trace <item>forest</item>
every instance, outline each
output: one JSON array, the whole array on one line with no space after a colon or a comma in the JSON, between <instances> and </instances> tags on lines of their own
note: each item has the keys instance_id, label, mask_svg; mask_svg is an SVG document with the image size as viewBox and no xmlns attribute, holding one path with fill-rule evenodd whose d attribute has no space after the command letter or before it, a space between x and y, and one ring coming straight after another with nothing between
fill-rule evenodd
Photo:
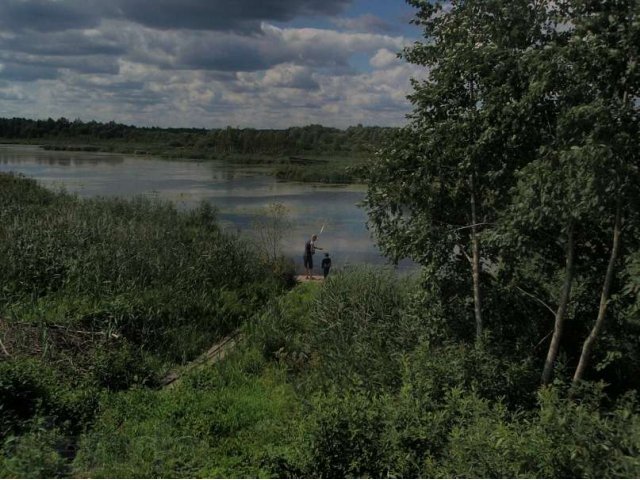
<instances>
[{"instance_id":1,"label":"forest","mask_svg":"<svg viewBox=\"0 0 640 480\"><path fill-rule=\"evenodd\" d=\"M4 142L15 141L36 142L53 149L88 149L112 151L150 153L183 158L215 158L233 155L298 155L308 153L319 155L338 154L352 154L356 155L371 154L395 129L387 127L365 127L358 125L344 130L316 125L276 130L228 127L220 129L138 127L111 122L101 123L94 121L84 122L79 119L71 121L65 118L41 120L33 120L22 118L0 118L0 137Z\"/></svg>"},{"instance_id":2,"label":"forest","mask_svg":"<svg viewBox=\"0 0 640 480\"><path fill-rule=\"evenodd\" d=\"M289 258L265 254L245 239L220 229L214 208L205 204L190 212L177 211L172 204L147 200L84 199L52 192L21 176L0 174L0 443L0 477L322 477L635 478L640 477L640 96L640 5L637 0L468 0L450 3L409 0L425 38L405 49L402 58L429 71L427 78L415 82L408 125L392 132L357 172L369 184L364 204L375 241L392 262L408 257L421 267L416 275L400 276L394 270L360 266L332 272L325 282L296 284ZM193 364L194 359L231 333L236 344L220 361Z\"/></svg>"}]
</instances>

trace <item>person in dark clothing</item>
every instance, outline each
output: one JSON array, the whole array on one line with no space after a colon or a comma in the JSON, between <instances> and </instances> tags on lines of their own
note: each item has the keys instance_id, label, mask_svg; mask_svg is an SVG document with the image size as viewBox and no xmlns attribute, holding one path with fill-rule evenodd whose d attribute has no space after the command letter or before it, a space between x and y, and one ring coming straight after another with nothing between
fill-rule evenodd
<instances>
[{"instance_id":1,"label":"person in dark clothing","mask_svg":"<svg viewBox=\"0 0 640 480\"><path fill-rule=\"evenodd\" d=\"M303 258L304 264L306 271L306 278L311 279L313 267L313 255L315 254L315 250L322 250L322 248L316 246L315 243L317 240L317 235L314 234L305 244L305 250Z\"/></svg>"},{"instance_id":2,"label":"person in dark clothing","mask_svg":"<svg viewBox=\"0 0 640 480\"><path fill-rule=\"evenodd\" d=\"M332 262L329 253L325 253L325 257L322 261L322 262L321 266L323 270L323 273L325 280L328 275L331 267Z\"/></svg>"}]
</instances>

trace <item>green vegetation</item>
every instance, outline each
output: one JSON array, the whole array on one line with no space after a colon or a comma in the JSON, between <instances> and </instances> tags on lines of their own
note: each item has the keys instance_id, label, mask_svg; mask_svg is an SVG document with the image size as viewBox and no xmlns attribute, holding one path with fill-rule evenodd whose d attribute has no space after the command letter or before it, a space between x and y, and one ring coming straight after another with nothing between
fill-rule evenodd
<instances>
[{"instance_id":1,"label":"green vegetation","mask_svg":"<svg viewBox=\"0 0 640 480\"><path fill-rule=\"evenodd\" d=\"M218 230L214 209L204 204L190 213L178 213L172 205L143 200L80 200L72 196L48 192L30 180L3 174L0 179L0 335L3 361L0 365L0 432L8 455L0 470L5 475L51 475L49 467L62 476L76 448L78 436L91 425L99 403L113 392L137 388L154 388L170 366L192 360L223 335L241 326L252 313L284 286L281 279L273 275L271 266L257 261L251 249L241 241ZM26 460L42 445L42 465L32 465Z\"/></svg>"},{"instance_id":2,"label":"green vegetation","mask_svg":"<svg viewBox=\"0 0 640 480\"><path fill-rule=\"evenodd\" d=\"M353 183L361 179L355 173L354 167L362 165L392 135L393 128L355 126L344 130L314 125L278 130L266 130L231 128L222 129L152 128L128 126L111 122L107 123L72 121L65 119L30 120L21 118L0 118L0 141L7 143L24 143L42 145L46 150L65 151L106 152L157 156L165 158L192 160L223 159L230 162L271 165L277 178L306 182L341 183Z\"/></svg>"},{"instance_id":3,"label":"green vegetation","mask_svg":"<svg viewBox=\"0 0 640 480\"><path fill-rule=\"evenodd\" d=\"M370 180L366 204L378 243L391 258L410 257L423 266L420 277L399 279L392 271L362 267L334 273L324 282L291 286L291 274L277 247L288 221L283 207L273 204L259 223L261 250L219 231L213 210L205 205L190 213L178 213L169 205L144 201L82 200L46 191L25 178L0 175L0 427L1 443L0 476L193 477L640 477L640 251L639 78L640 12L637 1L559 0L535 3L524 0L472 0L444 5L410 0L418 9L417 23L425 28L425 42L408 47L405 58L430 69L430 78L415 85L413 119L361 174ZM240 328L243 341L222 361L190 368L173 388L161 388L160 377L194 358L223 335Z\"/></svg>"},{"instance_id":4,"label":"green vegetation","mask_svg":"<svg viewBox=\"0 0 640 480\"><path fill-rule=\"evenodd\" d=\"M438 14L442 6L410 1L419 9L418 21L430 41L406 49L405 58L430 70L429 80L415 86L413 120L368 170L369 190L366 204L382 250L394 258L410 257L428 268L439 280L446 309L460 308L468 299L460 296L460 291L472 291L475 336L479 341L485 330L504 329L510 322L499 309L498 301L518 305L533 338L551 338L541 376L542 384L550 384L563 346L576 388L584 378L597 378L592 370L612 368L619 357L632 358L636 373L636 318L628 313L635 301L625 270L640 248L640 221L637 208L640 197L640 171L638 161L640 74L637 67L640 10L636 1L604 3L578 0L539 3L494 1L470 1L456 6L447 14Z\"/></svg>"},{"instance_id":5,"label":"green vegetation","mask_svg":"<svg viewBox=\"0 0 640 480\"><path fill-rule=\"evenodd\" d=\"M536 347L531 323L522 320L528 309L513 310L514 293L494 305L503 322L489 327L478 342L468 336L466 326L473 323L467 299L445 304L433 275L398 280L392 272L364 267L338 273L323 284L306 283L284 291L279 257L260 253L217 229L214 212L204 206L191 213L178 213L168 205L143 201L85 200L46 191L28 179L3 175L1 179L2 271L0 394L2 449L0 472L4 477L84 476L103 477L495 476L637 476L640 472L640 413L633 393L634 377L617 377L615 372L637 368L626 351L613 359L617 367L600 369L601 382L585 384L568 399L568 369L559 369L555 385L538 389L544 351ZM245 338L225 361L190 369L173 388L162 388L159 379L170 369L194 358L225 333L240 326Z\"/></svg>"}]
</instances>

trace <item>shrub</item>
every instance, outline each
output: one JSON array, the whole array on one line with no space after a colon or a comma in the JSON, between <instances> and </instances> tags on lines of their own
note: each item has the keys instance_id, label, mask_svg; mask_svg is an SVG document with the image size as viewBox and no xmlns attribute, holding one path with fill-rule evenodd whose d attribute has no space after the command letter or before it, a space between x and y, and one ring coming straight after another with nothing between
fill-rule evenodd
<instances>
[{"instance_id":1,"label":"shrub","mask_svg":"<svg viewBox=\"0 0 640 480\"><path fill-rule=\"evenodd\" d=\"M388 396L379 397L356 391L338 393L333 391L315 397L312 403L312 410L308 420L308 434L307 456L304 467L306 476L326 478L360 478L364 477L383 478L395 473L393 468L394 442L389 436L388 426L393 416Z\"/></svg>"},{"instance_id":2,"label":"shrub","mask_svg":"<svg viewBox=\"0 0 640 480\"><path fill-rule=\"evenodd\" d=\"M0 477L5 478L63 478L69 476L69 464L64 454L67 446L65 438L56 431L47 431L39 430L27 434L19 438L11 437L5 440L2 446L2 454L0 458Z\"/></svg>"},{"instance_id":3,"label":"shrub","mask_svg":"<svg viewBox=\"0 0 640 480\"><path fill-rule=\"evenodd\" d=\"M309 358L308 346L305 341L305 336L309 333L310 325L310 310L318 292L318 286L310 282L298 286L283 296L273 299L249 325L250 341L258 347L266 360L283 360L293 371L299 371L306 365Z\"/></svg>"},{"instance_id":4,"label":"shrub","mask_svg":"<svg viewBox=\"0 0 640 480\"><path fill-rule=\"evenodd\" d=\"M311 325L308 336L309 348L312 354L317 357L316 368L318 381L339 384L344 381L347 386L356 378L373 389L382 386L399 386L403 355L415 347L424 333L427 324L404 314L410 287L409 281L399 281L388 272L364 267L329 277L320 292L311 312Z\"/></svg>"},{"instance_id":5,"label":"shrub","mask_svg":"<svg viewBox=\"0 0 640 480\"><path fill-rule=\"evenodd\" d=\"M222 364L193 371L172 389L161 391L137 389L110 395L105 398L95 429L83 436L74 465L75 474L80 476L131 477L257 477L276 476L290 467L292 422L297 418L297 407L291 387L284 383L284 375L276 368L262 369L259 352L250 349L234 354Z\"/></svg>"},{"instance_id":6,"label":"shrub","mask_svg":"<svg viewBox=\"0 0 640 480\"><path fill-rule=\"evenodd\" d=\"M61 382L62 378L50 367L38 361L23 359L0 362L0 435L19 435L30 430L36 423L44 421L48 426L58 428L63 434L76 435L89 426L94 416L97 405L99 392L89 386L74 386Z\"/></svg>"}]
</instances>

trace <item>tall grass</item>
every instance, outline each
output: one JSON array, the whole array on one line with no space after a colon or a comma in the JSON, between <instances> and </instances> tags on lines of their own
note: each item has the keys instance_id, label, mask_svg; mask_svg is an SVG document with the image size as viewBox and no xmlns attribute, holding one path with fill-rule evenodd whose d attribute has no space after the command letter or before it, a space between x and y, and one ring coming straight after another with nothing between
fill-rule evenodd
<instances>
[{"instance_id":1,"label":"tall grass","mask_svg":"<svg viewBox=\"0 0 640 480\"><path fill-rule=\"evenodd\" d=\"M215 209L205 204L188 213L179 212L170 204L140 198L129 201L114 199L83 200L68 194L48 191L29 179L0 173L0 339L4 340L0 367L0 447L5 457L0 463L0 475L68 476L80 433L91 429L97 406L119 391L156 386L161 375L176 362L186 362L202 353L222 335L242 325L261 305L284 288L283 281L258 259L250 245L218 228Z\"/></svg>"},{"instance_id":2,"label":"tall grass","mask_svg":"<svg viewBox=\"0 0 640 480\"><path fill-rule=\"evenodd\" d=\"M255 306L269 296L271 275L267 268L256 262L250 246L218 229L214 209L205 204L190 213L180 213L170 204L140 198L130 201L115 199L82 200L66 194L52 194L26 179L2 174L0 179L0 270L3 274L0 295L0 312L10 321L41 322L122 334L136 343L155 350L174 360L193 357L217 336L236 328Z\"/></svg>"}]
</instances>

